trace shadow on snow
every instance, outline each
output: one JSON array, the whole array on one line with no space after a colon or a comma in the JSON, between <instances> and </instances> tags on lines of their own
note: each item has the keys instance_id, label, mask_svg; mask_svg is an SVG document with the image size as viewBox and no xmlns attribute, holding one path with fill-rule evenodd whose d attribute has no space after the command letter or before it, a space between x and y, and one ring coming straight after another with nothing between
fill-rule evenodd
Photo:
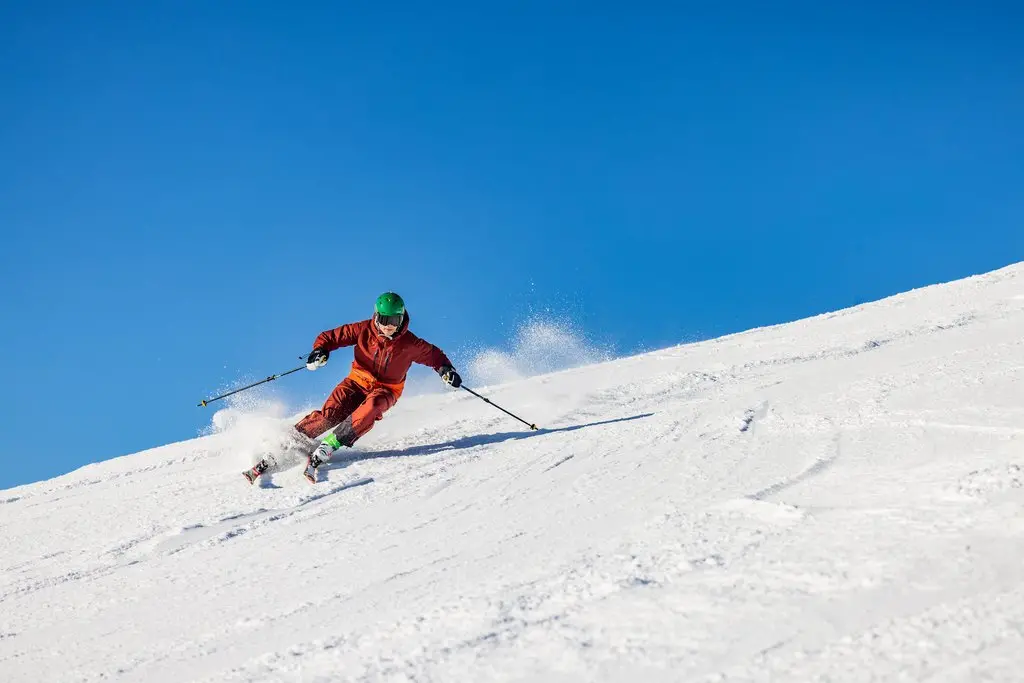
<instances>
[{"instance_id":1,"label":"shadow on snow","mask_svg":"<svg viewBox=\"0 0 1024 683\"><path fill-rule=\"evenodd\" d=\"M331 470L345 467L356 461L383 458L431 455L442 452L470 448L509 441L533 438L551 434L575 431L582 429L642 419L651 416L655 413L645 413L632 416L550 429L542 428L535 431L520 431L468 436L440 443L412 446L404 449L364 452L353 452L326 464L323 469Z\"/></svg>"}]
</instances>

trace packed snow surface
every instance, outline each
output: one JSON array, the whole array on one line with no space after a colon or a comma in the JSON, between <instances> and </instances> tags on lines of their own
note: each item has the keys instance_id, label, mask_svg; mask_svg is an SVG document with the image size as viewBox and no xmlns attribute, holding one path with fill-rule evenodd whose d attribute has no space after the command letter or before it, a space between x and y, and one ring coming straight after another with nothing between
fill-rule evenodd
<instances>
[{"instance_id":1,"label":"packed snow surface","mask_svg":"<svg viewBox=\"0 0 1024 683\"><path fill-rule=\"evenodd\" d=\"M218 433L91 465L56 479L0 491L0 680L7 681L662 681L1020 681L1024 657L1024 265L797 322L482 388L491 399L542 427L535 433L466 392L407 397L312 487L295 459L254 488L239 475L253 455L252 434L268 445L287 419L249 417ZM342 356L320 372L345 372Z\"/></svg>"}]
</instances>

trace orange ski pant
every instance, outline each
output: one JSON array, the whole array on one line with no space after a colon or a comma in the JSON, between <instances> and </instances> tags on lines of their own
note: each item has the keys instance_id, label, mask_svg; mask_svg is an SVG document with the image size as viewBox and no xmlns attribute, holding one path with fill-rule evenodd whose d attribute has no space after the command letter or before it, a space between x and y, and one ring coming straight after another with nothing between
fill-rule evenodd
<instances>
[{"instance_id":1,"label":"orange ski pant","mask_svg":"<svg viewBox=\"0 0 1024 683\"><path fill-rule=\"evenodd\" d=\"M368 389L361 386L348 376L331 393L320 410L312 411L296 424L295 428L301 433L311 438L315 438L331 429L343 445L350 446L373 427L376 421L381 419L386 411L395 405L398 397L392 389L383 385L378 385Z\"/></svg>"}]
</instances>

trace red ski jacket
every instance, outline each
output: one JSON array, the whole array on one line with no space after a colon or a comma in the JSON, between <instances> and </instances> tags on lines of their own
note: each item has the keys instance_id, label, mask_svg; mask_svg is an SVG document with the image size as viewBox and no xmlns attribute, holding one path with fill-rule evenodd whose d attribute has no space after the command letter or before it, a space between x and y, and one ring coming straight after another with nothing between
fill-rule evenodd
<instances>
[{"instance_id":1,"label":"red ski jacket","mask_svg":"<svg viewBox=\"0 0 1024 683\"><path fill-rule=\"evenodd\" d=\"M313 344L313 348L322 348L330 352L342 347L355 346L352 367L349 377L368 392L378 385L386 386L395 393L396 398L401 395L408 371L414 362L428 366L436 370L444 366L452 366L451 361L439 348L421 339L409 331L410 318L406 311L403 322L392 338L388 339L379 333L372 319L348 324L320 333Z\"/></svg>"}]
</instances>

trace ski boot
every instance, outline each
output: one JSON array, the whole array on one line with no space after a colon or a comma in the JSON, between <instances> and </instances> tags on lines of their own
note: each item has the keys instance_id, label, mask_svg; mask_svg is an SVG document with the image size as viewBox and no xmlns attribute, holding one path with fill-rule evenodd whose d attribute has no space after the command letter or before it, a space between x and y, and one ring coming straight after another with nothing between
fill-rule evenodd
<instances>
[{"instance_id":1,"label":"ski boot","mask_svg":"<svg viewBox=\"0 0 1024 683\"><path fill-rule=\"evenodd\" d=\"M334 451L338 449L341 445L336 436L332 433L327 436L307 458L307 464L303 473L306 479L312 484L317 483L317 476L318 468L323 464L329 461Z\"/></svg>"},{"instance_id":2,"label":"ski boot","mask_svg":"<svg viewBox=\"0 0 1024 683\"><path fill-rule=\"evenodd\" d=\"M243 475L250 484L254 484L257 479L272 466L273 463L267 457L263 458L250 469L243 472Z\"/></svg>"}]
</instances>

